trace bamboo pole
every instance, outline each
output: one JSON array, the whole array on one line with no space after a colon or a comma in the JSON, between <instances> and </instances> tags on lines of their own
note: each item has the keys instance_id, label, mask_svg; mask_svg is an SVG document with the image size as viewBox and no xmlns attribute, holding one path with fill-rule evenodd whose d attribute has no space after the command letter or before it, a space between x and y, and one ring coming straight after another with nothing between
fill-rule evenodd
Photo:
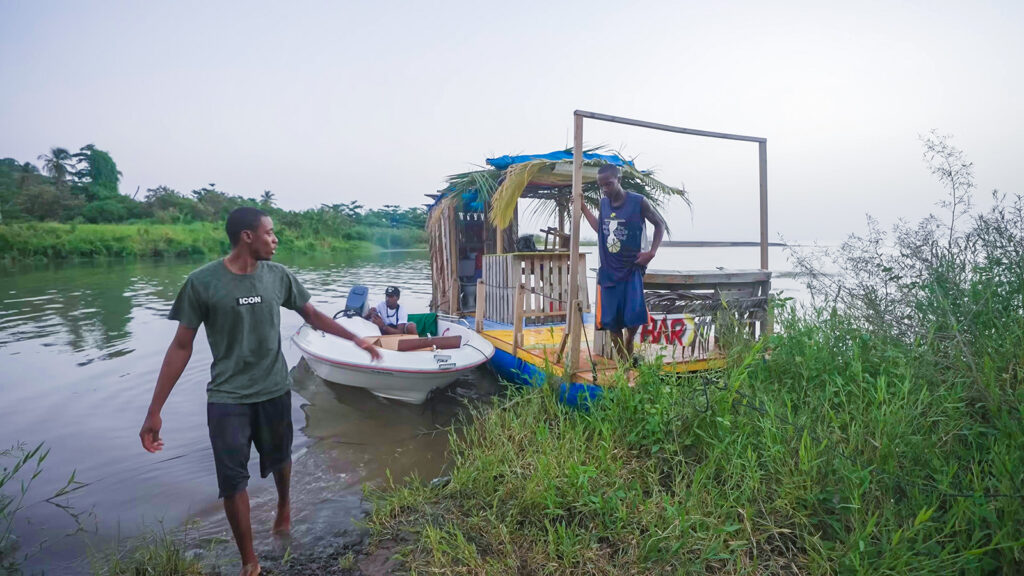
<instances>
[{"instance_id":1,"label":"bamboo pole","mask_svg":"<svg viewBox=\"0 0 1024 576\"><path fill-rule=\"evenodd\" d=\"M582 322L581 304L578 299L572 301L570 306L572 322L567 347L566 362L563 377L564 381L568 385L572 383L578 366L578 358L580 351L581 334L583 329Z\"/></svg>"},{"instance_id":2,"label":"bamboo pole","mask_svg":"<svg viewBox=\"0 0 1024 576\"><path fill-rule=\"evenodd\" d=\"M475 324L475 328L478 333L483 331L485 311L486 289L484 280L482 278L477 280L476 289L476 301Z\"/></svg>"},{"instance_id":3,"label":"bamboo pole","mask_svg":"<svg viewBox=\"0 0 1024 576\"><path fill-rule=\"evenodd\" d=\"M767 194L767 164L766 141L761 141L758 143L759 155L759 178L760 200L760 266L762 270L768 270L768 220L767 203L768 199Z\"/></svg>"},{"instance_id":4,"label":"bamboo pole","mask_svg":"<svg viewBox=\"0 0 1024 576\"><path fill-rule=\"evenodd\" d=\"M455 210L453 206L450 210L449 225L450 283L451 287L449 303L449 314L453 316L457 314L460 307L460 298L461 286L458 279L457 264L458 266L458 254Z\"/></svg>"},{"instance_id":5,"label":"bamboo pole","mask_svg":"<svg viewBox=\"0 0 1024 576\"><path fill-rule=\"evenodd\" d=\"M572 255L579 254L579 246L580 226L582 214L582 179L583 157L583 116L574 113L573 181L572 186L572 212L570 224L570 256L569 303L577 302L579 291L579 260L574 261ZM570 305L567 315L567 328L570 344L566 354L566 373L570 375L575 369L578 361L579 351L579 327L581 323L577 321L578 310L575 305ZM571 345L575 341L575 346Z\"/></svg>"},{"instance_id":6,"label":"bamboo pole","mask_svg":"<svg viewBox=\"0 0 1024 576\"><path fill-rule=\"evenodd\" d=\"M683 134L760 143L766 142L765 138L733 134L691 129L633 119L580 110L575 110L574 115L578 118L586 118L659 130Z\"/></svg>"}]
</instances>

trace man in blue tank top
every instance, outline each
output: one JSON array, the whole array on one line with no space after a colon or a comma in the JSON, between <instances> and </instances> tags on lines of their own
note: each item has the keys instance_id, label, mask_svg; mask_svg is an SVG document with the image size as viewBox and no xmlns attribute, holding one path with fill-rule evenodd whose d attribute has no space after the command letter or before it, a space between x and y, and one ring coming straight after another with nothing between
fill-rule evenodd
<instances>
[{"instance_id":1,"label":"man in blue tank top","mask_svg":"<svg viewBox=\"0 0 1024 576\"><path fill-rule=\"evenodd\" d=\"M608 331L615 347L623 361L631 362L633 353L633 339L640 326L648 322L648 314L644 298L643 277L647 266L654 257L663 237L666 226L663 218L642 195L622 189L620 179L620 168L607 163L599 168L598 183L603 195L597 217L584 204L582 212L599 237L598 241L600 262L597 281L596 328ZM642 247L646 221L650 221L654 229L650 250L643 252Z\"/></svg>"}]
</instances>

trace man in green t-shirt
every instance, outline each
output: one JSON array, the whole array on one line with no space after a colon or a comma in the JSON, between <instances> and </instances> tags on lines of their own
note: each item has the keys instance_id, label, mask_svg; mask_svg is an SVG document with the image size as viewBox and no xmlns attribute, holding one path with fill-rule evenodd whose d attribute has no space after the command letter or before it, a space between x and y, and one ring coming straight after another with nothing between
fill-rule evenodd
<instances>
[{"instance_id":1,"label":"man in green t-shirt","mask_svg":"<svg viewBox=\"0 0 1024 576\"><path fill-rule=\"evenodd\" d=\"M296 311L315 329L352 340L375 360L380 360L379 351L367 340L358 338L312 306L309 294L289 269L270 261L278 243L271 218L258 209L248 207L235 209L227 218L226 229L232 248L228 256L195 270L188 276L168 315L180 325L166 353L140 436L144 449L154 453L162 448L160 411L191 357L194 339L200 324L204 324L213 357L207 404L208 425L218 480L219 492L242 559L241 576L255 575L261 571L253 548L247 489L249 452L254 443L260 456L261 477L273 474L278 494L278 506L273 531L285 535L290 529L290 483L292 435L290 377L281 348L280 306Z\"/></svg>"}]
</instances>

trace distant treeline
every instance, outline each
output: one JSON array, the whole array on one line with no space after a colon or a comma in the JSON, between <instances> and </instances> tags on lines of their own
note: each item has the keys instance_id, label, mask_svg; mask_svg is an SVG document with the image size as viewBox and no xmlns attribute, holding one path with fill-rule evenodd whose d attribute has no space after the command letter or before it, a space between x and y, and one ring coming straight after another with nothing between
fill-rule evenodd
<instances>
[{"instance_id":1,"label":"distant treeline","mask_svg":"<svg viewBox=\"0 0 1024 576\"><path fill-rule=\"evenodd\" d=\"M389 205L369 210L356 201L322 205L301 211L289 211L277 207L274 193L266 189L258 198L227 194L212 183L184 194L165 185L147 189L140 198L119 193L121 174L110 154L90 144L73 153L64 148L52 148L49 153L38 157L39 165L8 158L0 159L0 242L7 259L22 257L80 257L128 254L151 255L208 252L205 241L182 247L169 240L166 245L152 241L154 237L176 236L186 231L170 232L169 225L190 227L190 231L215 229L201 224L221 224L232 209L242 206L255 206L267 211L274 220L279 235L299 243L308 251L318 247L339 249L347 242L368 242L387 248L406 248L425 245L425 209ZM136 228L120 231L108 226L89 225L133 224ZM158 234L137 234L139 226L164 231ZM68 224L66 228L31 225L43 222Z\"/></svg>"}]
</instances>

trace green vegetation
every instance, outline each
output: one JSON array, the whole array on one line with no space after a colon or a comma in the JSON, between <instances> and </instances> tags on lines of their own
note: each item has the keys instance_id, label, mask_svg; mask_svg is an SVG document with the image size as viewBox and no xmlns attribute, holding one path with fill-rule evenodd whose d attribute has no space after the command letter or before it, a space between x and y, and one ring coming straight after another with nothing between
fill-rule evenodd
<instances>
[{"instance_id":1,"label":"green vegetation","mask_svg":"<svg viewBox=\"0 0 1024 576\"><path fill-rule=\"evenodd\" d=\"M267 189L258 199L226 194L211 183L185 195L164 185L148 189L141 200L119 193L120 172L109 154L89 144L73 154L60 147L40 157L42 171L30 162L20 162L11 158L0 159L0 249L5 260L113 256L216 255L228 249L222 227L228 213L238 206L258 206L273 218L285 253L335 252L368 249L370 245L390 249L426 246L426 212L421 208L402 208L393 204L369 210L356 201L327 205L301 211L289 211L277 208L275 194Z\"/></svg>"},{"instance_id":2,"label":"green vegetation","mask_svg":"<svg viewBox=\"0 0 1024 576\"><path fill-rule=\"evenodd\" d=\"M33 483L43 474L43 465L49 453L42 442L30 449L21 442L0 451L0 461L4 462L0 470L0 574L20 574L21 563L38 550L20 550L18 541L13 532L15 517L26 506L25 499ZM55 503L56 499L66 496L84 487L83 483L77 481L74 471L64 485L43 501L59 507L79 524L79 515L71 506ZM6 462L10 460L14 461L8 466Z\"/></svg>"},{"instance_id":3,"label":"green vegetation","mask_svg":"<svg viewBox=\"0 0 1024 576\"><path fill-rule=\"evenodd\" d=\"M45 222L0 226L0 251L5 261L104 257L221 256L230 249L222 224L199 222L184 224L65 224ZM277 230L280 240L278 255L370 251L382 248L410 248L422 246L424 235L423 230L404 228L395 229L358 226L350 227L333 236L315 236L302 230L298 231L278 225Z\"/></svg>"},{"instance_id":4,"label":"green vegetation","mask_svg":"<svg viewBox=\"0 0 1024 576\"><path fill-rule=\"evenodd\" d=\"M971 213L972 167L943 137L925 139L926 159L949 192L945 218L895 226L891 236L872 225L868 236L853 236L835 255L800 255L799 268L807 274L815 305L799 308L781 300L776 308L778 332L765 342L733 344L726 370L678 378L644 365L633 386L613 387L587 411L572 410L556 402L548 390L517 391L450 437L453 461L450 483L430 486L414 480L368 491L375 504L370 522L375 542L405 542L406 569L416 573L645 574L983 574L1024 572L1024 226L1024 198L995 195L993 208L982 214ZM824 276L819 265L827 256L842 274Z\"/></svg>"},{"instance_id":5,"label":"green vegetation","mask_svg":"<svg viewBox=\"0 0 1024 576\"><path fill-rule=\"evenodd\" d=\"M170 576L202 576L206 573L198 559L188 553L194 543L190 536L191 526L186 526L183 534L179 536L172 536L163 531L152 533L134 542L128 548L117 545L109 552L91 556L91 573L97 576L140 576L147 575Z\"/></svg>"}]
</instances>

